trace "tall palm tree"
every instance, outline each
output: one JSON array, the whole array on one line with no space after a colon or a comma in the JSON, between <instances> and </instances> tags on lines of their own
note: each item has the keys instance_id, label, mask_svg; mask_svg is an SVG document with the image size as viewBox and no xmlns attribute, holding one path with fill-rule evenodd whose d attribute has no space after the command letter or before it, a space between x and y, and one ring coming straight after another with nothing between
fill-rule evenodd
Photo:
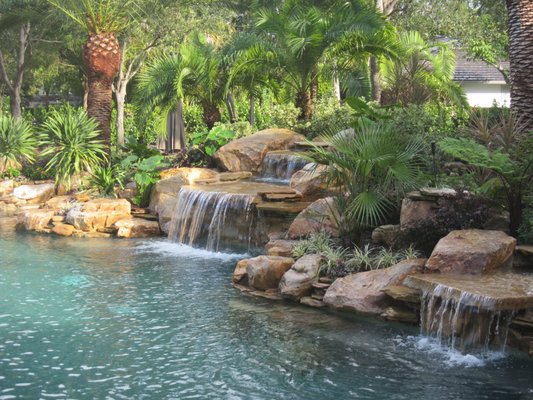
<instances>
[{"instance_id":1,"label":"tall palm tree","mask_svg":"<svg viewBox=\"0 0 533 400\"><path fill-rule=\"evenodd\" d=\"M384 26L384 21L374 9L368 7L365 2L359 0L315 2L311 1L285 0L278 10L262 9L258 11L255 22L255 31L262 40L250 49L248 60L258 65L267 63L279 69L284 83L295 92L295 103L301 110L301 119L310 119L312 111L312 101L311 90L316 82L326 55L338 41L349 36L362 36L374 34Z\"/></svg>"},{"instance_id":2,"label":"tall palm tree","mask_svg":"<svg viewBox=\"0 0 533 400\"><path fill-rule=\"evenodd\" d=\"M88 95L87 114L98 122L98 127L101 133L101 138L110 152L111 115L112 111L112 87L113 81L120 68L121 54L119 43L116 35L129 24L134 13L138 11L137 0L46 0L60 10L73 21L84 29L88 34L83 50L83 62L88 81Z\"/></svg>"},{"instance_id":3,"label":"tall palm tree","mask_svg":"<svg viewBox=\"0 0 533 400\"><path fill-rule=\"evenodd\" d=\"M527 124L528 130L533 131L533 3L529 0L506 0L509 20L509 52L511 79L511 106L518 117L523 119Z\"/></svg>"}]
</instances>

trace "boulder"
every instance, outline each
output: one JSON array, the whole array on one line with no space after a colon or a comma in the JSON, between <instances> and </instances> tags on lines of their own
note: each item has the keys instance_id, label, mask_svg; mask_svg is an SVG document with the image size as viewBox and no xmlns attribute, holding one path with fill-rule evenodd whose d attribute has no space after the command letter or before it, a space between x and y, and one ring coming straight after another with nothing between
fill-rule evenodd
<instances>
[{"instance_id":1,"label":"boulder","mask_svg":"<svg viewBox=\"0 0 533 400\"><path fill-rule=\"evenodd\" d=\"M168 177L161 180L155 184L152 190L149 207L148 207L151 212L158 215L160 228L163 232L168 234L169 228L169 224L172 218L176 204L176 198L178 193L182 186L188 185L196 180L215 178L219 174L215 171L203 168L176 168L168 171L163 175Z\"/></svg>"},{"instance_id":2,"label":"boulder","mask_svg":"<svg viewBox=\"0 0 533 400\"><path fill-rule=\"evenodd\" d=\"M436 201L420 200L416 200L412 198L406 198L402 200L400 219L400 225L402 229L409 229L418 227L421 221L435 220L438 207Z\"/></svg>"},{"instance_id":3,"label":"boulder","mask_svg":"<svg viewBox=\"0 0 533 400\"><path fill-rule=\"evenodd\" d=\"M373 230L372 235L372 242L376 244L384 244L390 247L395 243L400 233L400 225L385 225L377 227Z\"/></svg>"},{"instance_id":4,"label":"boulder","mask_svg":"<svg viewBox=\"0 0 533 400\"><path fill-rule=\"evenodd\" d=\"M294 264L294 260L288 257L272 256L259 256L248 260L246 268L246 274L248 279L248 283L251 288L264 291L271 289L277 289L280 281L284 273Z\"/></svg>"},{"instance_id":5,"label":"boulder","mask_svg":"<svg viewBox=\"0 0 533 400\"><path fill-rule=\"evenodd\" d=\"M18 214L17 219L17 228L22 229L40 232L48 232L50 228L50 223L54 215L54 211L46 209L30 209L22 211Z\"/></svg>"},{"instance_id":6,"label":"boulder","mask_svg":"<svg viewBox=\"0 0 533 400\"><path fill-rule=\"evenodd\" d=\"M23 185L16 187L13 191L13 195L18 199L27 201L29 203L43 203L50 199L54 195L55 191L55 187L53 183L43 183L45 184L29 185Z\"/></svg>"},{"instance_id":7,"label":"boulder","mask_svg":"<svg viewBox=\"0 0 533 400\"><path fill-rule=\"evenodd\" d=\"M390 306L390 298L382 291L388 286L400 284L408 275L419 273L423 270L426 259L413 259L403 261L389 268L357 273L335 280L327 290L323 300L329 307L339 310L350 311L365 314L372 314L379 315L384 312L386 308Z\"/></svg>"},{"instance_id":8,"label":"boulder","mask_svg":"<svg viewBox=\"0 0 533 400\"><path fill-rule=\"evenodd\" d=\"M426 269L432 272L463 274L478 274L490 272L505 266L509 266L512 262L513 253L516 245L516 239L500 231L490 231L473 229L471 230L463 230L453 231L439 241L432 253L426 265Z\"/></svg>"},{"instance_id":9,"label":"boulder","mask_svg":"<svg viewBox=\"0 0 533 400\"><path fill-rule=\"evenodd\" d=\"M52 232L60 236L72 236L75 231L75 230L74 226L60 222L55 222L53 225Z\"/></svg>"},{"instance_id":10,"label":"boulder","mask_svg":"<svg viewBox=\"0 0 533 400\"><path fill-rule=\"evenodd\" d=\"M308 199L316 199L324 196L327 190L327 186L325 180L325 172L327 171L327 167L322 165L317 165L313 163L309 163L302 169L293 174L290 183L290 187L296 190Z\"/></svg>"},{"instance_id":11,"label":"boulder","mask_svg":"<svg viewBox=\"0 0 533 400\"><path fill-rule=\"evenodd\" d=\"M244 259L239 261L236 265L235 269L232 276L232 282L235 284L239 284L244 286L248 286L248 278L246 270L249 263L250 259Z\"/></svg>"},{"instance_id":12,"label":"boulder","mask_svg":"<svg viewBox=\"0 0 533 400\"><path fill-rule=\"evenodd\" d=\"M64 196L56 196L49 199L45 204L47 208L57 211L63 210L71 206L71 205L74 200L75 199L71 196L66 195Z\"/></svg>"},{"instance_id":13,"label":"boulder","mask_svg":"<svg viewBox=\"0 0 533 400\"><path fill-rule=\"evenodd\" d=\"M293 248L300 242L296 240L286 240L278 239L276 240L272 240L265 245L265 248L267 255L289 257L291 257Z\"/></svg>"},{"instance_id":14,"label":"boulder","mask_svg":"<svg viewBox=\"0 0 533 400\"><path fill-rule=\"evenodd\" d=\"M134 198L138 195L138 191L137 186L135 182L128 182L123 189L120 189L116 190L116 195L117 193L118 198L125 199L132 203L134 202Z\"/></svg>"},{"instance_id":15,"label":"boulder","mask_svg":"<svg viewBox=\"0 0 533 400\"><path fill-rule=\"evenodd\" d=\"M0 181L0 197L11 194L13 192L14 188L14 181L12 180L3 180L5 181Z\"/></svg>"},{"instance_id":16,"label":"boulder","mask_svg":"<svg viewBox=\"0 0 533 400\"><path fill-rule=\"evenodd\" d=\"M129 217L131 213L131 205L126 199L115 199L99 198L84 203L79 206L72 209L67 213L66 222L72 225L78 230L88 232L92 232L112 227L114 223L121 219Z\"/></svg>"},{"instance_id":17,"label":"boulder","mask_svg":"<svg viewBox=\"0 0 533 400\"><path fill-rule=\"evenodd\" d=\"M158 222L141 218L126 218L115 222L114 226L118 229L117 233L117 237L130 238L141 238L159 236L161 233Z\"/></svg>"},{"instance_id":18,"label":"boulder","mask_svg":"<svg viewBox=\"0 0 533 400\"><path fill-rule=\"evenodd\" d=\"M286 150L296 142L304 140L303 136L290 130L274 128L261 131L249 136L232 141L219 149L214 155L214 159L218 166L223 170L234 172L245 171L256 172L260 167L264 157L269 151Z\"/></svg>"},{"instance_id":19,"label":"boulder","mask_svg":"<svg viewBox=\"0 0 533 400\"><path fill-rule=\"evenodd\" d=\"M312 203L297 216L289 228L288 235L289 239L296 239L308 236L313 233L324 231L335 237L339 235L339 234L335 221L337 221L341 218L336 210L336 207L332 198L327 198L323 199L320 199Z\"/></svg>"},{"instance_id":20,"label":"boulder","mask_svg":"<svg viewBox=\"0 0 533 400\"><path fill-rule=\"evenodd\" d=\"M311 294L313 287L313 283L317 281L318 271L321 262L323 258L321 255L313 254L306 255L297 260L287 272L283 276L280 282L279 287L280 294L284 297L296 301L300 301L301 298Z\"/></svg>"}]
</instances>

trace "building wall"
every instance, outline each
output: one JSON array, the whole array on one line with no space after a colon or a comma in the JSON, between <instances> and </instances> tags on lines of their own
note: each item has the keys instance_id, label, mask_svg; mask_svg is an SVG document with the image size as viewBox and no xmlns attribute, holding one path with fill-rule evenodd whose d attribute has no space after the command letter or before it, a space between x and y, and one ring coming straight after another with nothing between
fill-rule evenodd
<instances>
[{"instance_id":1,"label":"building wall","mask_svg":"<svg viewBox=\"0 0 533 400\"><path fill-rule=\"evenodd\" d=\"M510 89L509 85L497 83L477 82L460 82L460 83L464 90L467 97L468 101L471 106L486 107L491 107L495 100L498 105L503 106L510 106Z\"/></svg>"}]
</instances>

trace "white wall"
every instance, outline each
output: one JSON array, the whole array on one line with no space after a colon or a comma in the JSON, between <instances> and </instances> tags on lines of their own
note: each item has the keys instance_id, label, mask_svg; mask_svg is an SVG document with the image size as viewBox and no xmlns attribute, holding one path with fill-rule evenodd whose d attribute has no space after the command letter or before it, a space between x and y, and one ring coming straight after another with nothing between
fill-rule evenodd
<instances>
[{"instance_id":1,"label":"white wall","mask_svg":"<svg viewBox=\"0 0 533 400\"><path fill-rule=\"evenodd\" d=\"M494 101L496 101L498 105L503 106L501 105L510 106L510 89L509 85L497 83L466 82L460 82L461 86L463 87L470 106L487 107L491 107Z\"/></svg>"}]
</instances>

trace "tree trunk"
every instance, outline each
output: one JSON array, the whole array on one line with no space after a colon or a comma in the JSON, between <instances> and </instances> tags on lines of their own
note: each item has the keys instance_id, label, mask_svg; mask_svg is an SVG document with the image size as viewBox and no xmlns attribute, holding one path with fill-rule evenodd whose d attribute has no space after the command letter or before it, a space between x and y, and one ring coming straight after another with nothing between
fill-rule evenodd
<instances>
[{"instance_id":1,"label":"tree trunk","mask_svg":"<svg viewBox=\"0 0 533 400\"><path fill-rule=\"evenodd\" d=\"M371 89L372 99L380 104L381 104L382 89L381 88L381 78L379 68L379 64L377 58L373 56L371 56L369 61L370 73Z\"/></svg>"},{"instance_id":2,"label":"tree trunk","mask_svg":"<svg viewBox=\"0 0 533 400\"><path fill-rule=\"evenodd\" d=\"M183 104L183 100L180 98L178 101L176 112L178 133L180 145L180 150L182 155L185 155L187 149L186 148L185 132L184 121Z\"/></svg>"},{"instance_id":3,"label":"tree trunk","mask_svg":"<svg viewBox=\"0 0 533 400\"><path fill-rule=\"evenodd\" d=\"M125 139L124 120L125 108L126 86L124 85L119 87L119 89L115 93L117 111L116 122L117 136L116 140L117 144L117 148L124 145Z\"/></svg>"},{"instance_id":4,"label":"tree trunk","mask_svg":"<svg viewBox=\"0 0 533 400\"><path fill-rule=\"evenodd\" d=\"M114 34L104 32L99 34L91 33L83 49L83 60L88 79L88 98L87 111L89 116L93 117L97 121L100 132L100 137L106 147L109 154L111 153L111 127L112 105L112 88L113 80L119 71L121 58L119 44Z\"/></svg>"},{"instance_id":5,"label":"tree trunk","mask_svg":"<svg viewBox=\"0 0 533 400\"><path fill-rule=\"evenodd\" d=\"M518 117L520 118L527 124L528 130L533 131L533 2L530 0L506 0L509 20L509 51L511 82L511 107Z\"/></svg>"},{"instance_id":6,"label":"tree trunk","mask_svg":"<svg viewBox=\"0 0 533 400\"><path fill-rule=\"evenodd\" d=\"M16 58L15 78L11 80L8 75L3 53L0 50L0 75L6 87L7 87L10 98L10 106L12 117L19 120L22 116L21 103L21 92L23 81L24 72L26 65L26 52L29 46L29 42L31 26L28 21L19 28L19 40Z\"/></svg>"},{"instance_id":7,"label":"tree trunk","mask_svg":"<svg viewBox=\"0 0 533 400\"><path fill-rule=\"evenodd\" d=\"M203 120L204 122L207 126L209 130L211 130L216 122L219 122L221 119L221 114L219 108L215 105L211 103L207 102L202 102L203 112Z\"/></svg>"},{"instance_id":8,"label":"tree trunk","mask_svg":"<svg viewBox=\"0 0 533 400\"><path fill-rule=\"evenodd\" d=\"M87 110L88 108L88 100L89 92L88 85L87 81L84 81L83 84L83 91L82 106L84 110Z\"/></svg>"},{"instance_id":9,"label":"tree trunk","mask_svg":"<svg viewBox=\"0 0 533 400\"><path fill-rule=\"evenodd\" d=\"M299 120L309 120L312 116L312 103L310 94L308 90L303 90L297 94L296 101L296 105L300 110Z\"/></svg>"},{"instance_id":10,"label":"tree trunk","mask_svg":"<svg viewBox=\"0 0 533 400\"><path fill-rule=\"evenodd\" d=\"M255 124L255 96L253 95L250 96L249 111L249 121L250 125L254 126Z\"/></svg>"},{"instance_id":11,"label":"tree trunk","mask_svg":"<svg viewBox=\"0 0 533 400\"><path fill-rule=\"evenodd\" d=\"M233 123L238 122L238 117L233 97L231 93L228 93L227 97L226 98L226 106L228 111L230 122Z\"/></svg>"},{"instance_id":12,"label":"tree trunk","mask_svg":"<svg viewBox=\"0 0 533 400\"><path fill-rule=\"evenodd\" d=\"M521 191L515 191L517 192L512 191L509 195L509 213L510 221L509 228L511 236L517 237L518 232L518 228L520 227L522 220L522 215L524 207L523 204Z\"/></svg>"},{"instance_id":13,"label":"tree trunk","mask_svg":"<svg viewBox=\"0 0 533 400\"><path fill-rule=\"evenodd\" d=\"M315 76L315 77L312 82L310 94L311 100L313 102L317 101L319 88L319 83L318 76Z\"/></svg>"}]
</instances>

